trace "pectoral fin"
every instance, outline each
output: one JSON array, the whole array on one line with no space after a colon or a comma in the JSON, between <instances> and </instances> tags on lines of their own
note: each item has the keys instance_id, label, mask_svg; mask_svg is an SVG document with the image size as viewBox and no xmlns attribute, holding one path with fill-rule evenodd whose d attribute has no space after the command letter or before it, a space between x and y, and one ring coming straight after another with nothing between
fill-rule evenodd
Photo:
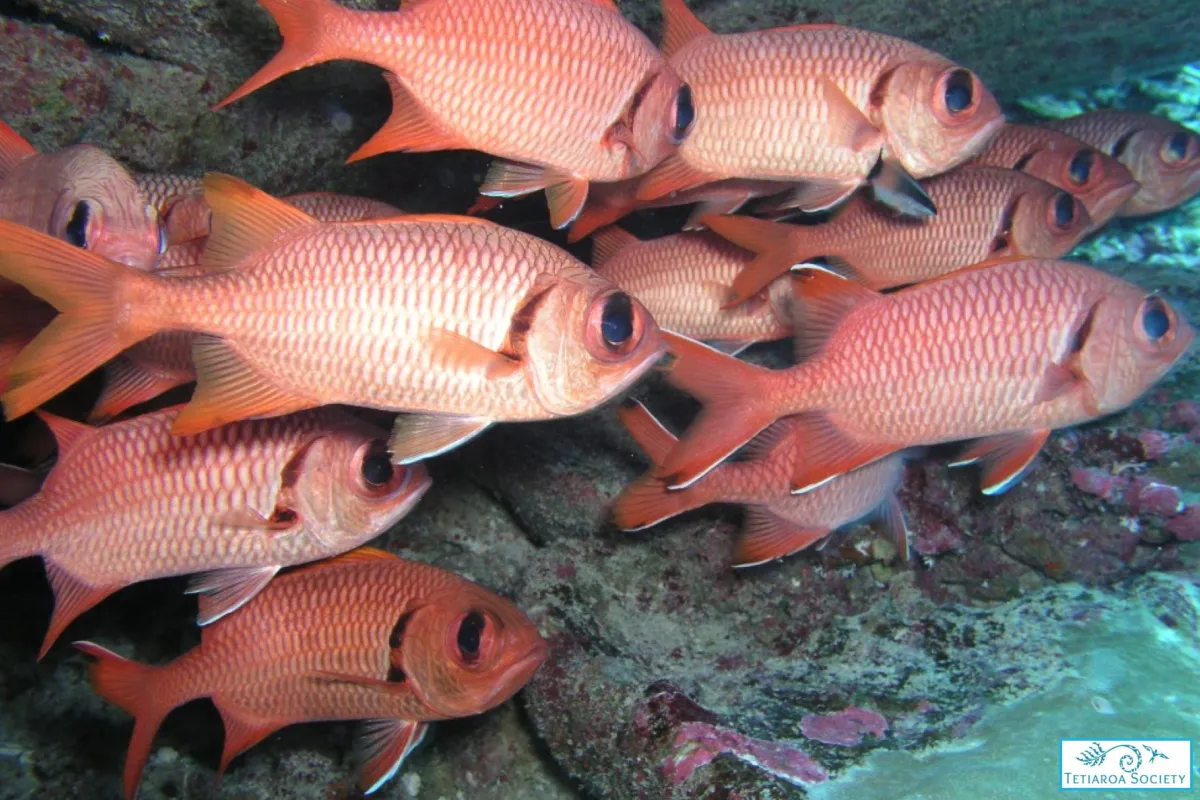
<instances>
[{"instance_id":1,"label":"pectoral fin","mask_svg":"<svg viewBox=\"0 0 1200 800\"><path fill-rule=\"evenodd\" d=\"M279 571L280 564L260 567L238 567L214 570L194 576L185 593L205 595L201 603L197 621L198 625L205 626L238 609L260 592Z\"/></svg>"},{"instance_id":2,"label":"pectoral fin","mask_svg":"<svg viewBox=\"0 0 1200 800\"><path fill-rule=\"evenodd\" d=\"M370 795L395 775L405 760L422 741L428 730L428 724L415 721L394 719L380 719L363 722L356 746L361 761L360 772L360 785L365 795Z\"/></svg>"},{"instance_id":3,"label":"pectoral fin","mask_svg":"<svg viewBox=\"0 0 1200 800\"><path fill-rule=\"evenodd\" d=\"M425 414L404 414L397 418L389 445L394 463L404 465L445 453L480 434L492 424L492 420L471 417Z\"/></svg>"},{"instance_id":4,"label":"pectoral fin","mask_svg":"<svg viewBox=\"0 0 1200 800\"><path fill-rule=\"evenodd\" d=\"M1006 434L981 439L969 446L957 460L949 465L955 467L981 462L981 491L988 496L1002 494L1016 484L1029 468L1033 461L1044 445L1050 433L1049 428L1031 431Z\"/></svg>"},{"instance_id":5,"label":"pectoral fin","mask_svg":"<svg viewBox=\"0 0 1200 800\"><path fill-rule=\"evenodd\" d=\"M869 177L875 199L904 215L917 218L931 217L936 215L937 209L932 200L920 185L900 164L880 158Z\"/></svg>"}]
</instances>

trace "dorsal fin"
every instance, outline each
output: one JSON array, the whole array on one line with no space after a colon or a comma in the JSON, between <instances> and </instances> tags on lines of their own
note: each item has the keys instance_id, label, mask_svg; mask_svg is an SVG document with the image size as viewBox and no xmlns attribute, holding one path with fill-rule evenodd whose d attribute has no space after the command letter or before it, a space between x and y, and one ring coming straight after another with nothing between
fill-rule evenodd
<instances>
[{"instance_id":1,"label":"dorsal fin","mask_svg":"<svg viewBox=\"0 0 1200 800\"><path fill-rule=\"evenodd\" d=\"M687 6L684 0L663 0L664 31L661 49L668 59L696 38L713 34Z\"/></svg>"},{"instance_id":2,"label":"dorsal fin","mask_svg":"<svg viewBox=\"0 0 1200 800\"><path fill-rule=\"evenodd\" d=\"M468 224L501 227L493 221L477 217L452 214L406 214L385 220L390 224L397 223L445 223ZM363 223L377 223L384 220L364 220Z\"/></svg>"},{"instance_id":3,"label":"dorsal fin","mask_svg":"<svg viewBox=\"0 0 1200 800\"><path fill-rule=\"evenodd\" d=\"M81 437L95 430L92 426L64 418L38 409L37 414L50 429L56 441L60 458L72 449Z\"/></svg>"},{"instance_id":4,"label":"dorsal fin","mask_svg":"<svg viewBox=\"0 0 1200 800\"><path fill-rule=\"evenodd\" d=\"M205 200L212 210L212 231L201 259L205 267L214 270L227 270L235 268L246 255L268 245L280 235L292 229L318 224L316 220L293 206L266 193L237 178L217 173L209 173L203 180Z\"/></svg>"},{"instance_id":5,"label":"dorsal fin","mask_svg":"<svg viewBox=\"0 0 1200 800\"><path fill-rule=\"evenodd\" d=\"M594 233L592 237L593 246L592 265L594 269L599 269L625 248L637 244L641 241L637 237L625 230L613 224Z\"/></svg>"},{"instance_id":6,"label":"dorsal fin","mask_svg":"<svg viewBox=\"0 0 1200 800\"><path fill-rule=\"evenodd\" d=\"M0 180L4 179L17 165L26 158L37 153L36 149L13 129L0 120Z\"/></svg>"},{"instance_id":7,"label":"dorsal fin","mask_svg":"<svg viewBox=\"0 0 1200 800\"><path fill-rule=\"evenodd\" d=\"M802 361L819 352L846 314L863 303L878 299L881 295L852 280L843 277L835 272L816 267L806 267L793 274L793 291L796 304L795 315L795 353L797 361Z\"/></svg>"}]
</instances>

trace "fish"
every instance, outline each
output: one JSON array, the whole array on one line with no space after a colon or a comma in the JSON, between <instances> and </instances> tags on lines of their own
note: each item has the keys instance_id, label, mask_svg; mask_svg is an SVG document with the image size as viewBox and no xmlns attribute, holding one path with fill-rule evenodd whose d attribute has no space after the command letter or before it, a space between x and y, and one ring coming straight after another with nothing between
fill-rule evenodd
<instances>
[{"instance_id":1,"label":"fish","mask_svg":"<svg viewBox=\"0 0 1200 800\"><path fill-rule=\"evenodd\" d=\"M1008 256L1051 258L1065 257L1092 228L1091 218L1080 200L1071 194L1023 173L996 167L964 167L925 181L925 189L942 210L936 217L920 219L905 218L860 195L825 224L802 226L744 217L713 217L703 220L714 232L759 255L734 279L726 308L731 308L756 295L795 266L823 257L831 269L876 291L926 281L978 262Z\"/></svg>"},{"instance_id":2,"label":"fish","mask_svg":"<svg viewBox=\"0 0 1200 800\"><path fill-rule=\"evenodd\" d=\"M666 380L704 403L704 409L655 472L672 489L688 487L775 420L797 414L805 453L792 478L793 493L809 491L839 475L911 447L975 439L952 464L980 463L982 492L996 495L1016 484L1053 430L1087 422L1128 407L1176 363L1192 343L1196 332L1165 299L1085 264L1013 257L981 264L885 296L827 270L807 269L792 276L809 284L796 294L796 367L775 372L742 362L684 337L664 332L673 357Z\"/></svg>"},{"instance_id":3,"label":"fish","mask_svg":"<svg viewBox=\"0 0 1200 800\"><path fill-rule=\"evenodd\" d=\"M127 170L98 147L84 144L68 147L53 153L40 153L10 127L0 121L0 219L21 224L117 262L143 270L151 269L165 245L156 210L146 199Z\"/></svg>"},{"instance_id":4,"label":"fish","mask_svg":"<svg viewBox=\"0 0 1200 800\"><path fill-rule=\"evenodd\" d=\"M665 31L662 45L672 67L692 90L697 116L694 129L675 151L641 180L636 198L643 202L726 178L807 182L794 207L807 212L833 208L861 186L870 184L876 198L911 216L931 216L937 211L915 180L944 172L976 156L1004 122L993 95L973 73L930 51L901 39L838 25L807 25L723 35L712 34L681 0L664 0Z\"/></svg>"},{"instance_id":5,"label":"fish","mask_svg":"<svg viewBox=\"0 0 1200 800\"><path fill-rule=\"evenodd\" d=\"M387 530L410 511L432 483L423 464L394 468L387 453L385 432L333 407L269 420L242 422L190 437L175 437L170 429L181 408L177 406L102 427L94 427L38 411L58 442L58 460L39 492L13 508L0 512L0 567L22 558L41 557L54 592L55 606L39 660L74 619L120 589L142 581L169 576L196 575L188 591L208 597L197 621L204 626L240 608L264 587L282 567L306 563L351 550Z\"/></svg>"},{"instance_id":6,"label":"fish","mask_svg":"<svg viewBox=\"0 0 1200 800\"><path fill-rule=\"evenodd\" d=\"M437 0L404 3L397 12L360 12L344 8L329 0L258 0L277 22L285 43L274 59L215 107L224 107L292 71L340 58L361 61L382 67L393 99L392 114L377 133L349 158L354 161L387 151L424 152L461 149L476 149L498 157L480 191L490 197L518 197L545 189L553 227L565 228L584 206L590 181L615 181L642 175L669 155L688 134L696 116L689 88L681 82L656 47L621 15L613 0L495 0L485 3Z\"/></svg>"},{"instance_id":7,"label":"fish","mask_svg":"<svg viewBox=\"0 0 1200 800\"><path fill-rule=\"evenodd\" d=\"M791 334L791 288L787 280L777 281L752 301L723 311L731 295L733 279L754 259L754 255L710 232L687 232L643 242L623 229L612 226L594 233L592 267L601 275L641 302L662 328L693 338L703 340L724 351L737 352L753 343L785 338Z\"/></svg>"},{"instance_id":8,"label":"fish","mask_svg":"<svg viewBox=\"0 0 1200 800\"><path fill-rule=\"evenodd\" d=\"M54 308L21 290L19 294L8 294L0 293L0 395L9 388L8 374L13 363L20 353L55 316Z\"/></svg>"},{"instance_id":9,"label":"fish","mask_svg":"<svg viewBox=\"0 0 1200 800\"><path fill-rule=\"evenodd\" d=\"M1094 111L1064 119L1042 122L1046 127L1074 136L1118 160L1127 167L1140 185L1140 189L1121 209L1117 216L1126 217L1146 216L1176 207L1200 192L1200 134L1161 116L1105 109Z\"/></svg>"},{"instance_id":10,"label":"fish","mask_svg":"<svg viewBox=\"0 0 1200 800\"><path fill-rule=\"evenodd\" d=\"M198 378L196 393L171 426L177 435L192 434L241 419L264 418L335 403L411 413L399 417L390 445L398 464L448 451L499 421L545 420L584 413L623 391L649 369L665 350L654 320L642 305L562 250L538 238L474 218L421 214L384 221L325 224L235 178L210 174L205 181L206 198L214 213L214 230L203 256L209 275L178 279L134 271L21 227L0 222L0 275L16 280L57 307L61 314L12 364L10 389L0 398L10 419L32 410L120 352L158 332L185 331L200 335L192 347Z\"/></svg>"},{"instance_id":11,"label":"fish","mask_svg":"<svg viewBox=\"0 0 1200 800\"><path fill-rule=\"evenodd\" d=\"M880 518L903 554L908 552L906 524L895 491L903 476L903 456L894 454L847 473L813 491L798 495L791 494L789 483L797 457L803 457L804 442L795 435L803 429L787 417L773 424L746 447L744 461L722 463L704 480L685 489L671 492L663 481L649 473L626 487L613 503L613 519L623 531L642 530L677 515L713 503L734 503L747 506L745 524L733 555L734 568L755 566L791 555L824 540L836 530L870 515ZM652 462L659 463L678 441L641 403L627 398L619 412L621 421Z\"/></svg>"},{"instance_id":12,"label":"fish","mask_svg":"<svg viewBox=\"0 0 1200 800\"><path fill-rule=\"evenodd\" d=\"M969 162L966 166L989 166L1018 170L1047 182L1078 197L1087 210L1095 229L1110 221L1140 187L1130 171L1116 159L1069 135L1040 126L1006 123L978 157Z\"/></svg>"},{"instance_id":13,"label":"fish","mask_svg":"<svg viewBox=\"0 0 1200 800\"><path fill-rule=\"evenodd\" d=\"M530 680L549 652L533 623L513 603L453 573L367 547L278 577L239 612L201 630L201 644L164 665L152 666L126 659L92 642L76 642L74 646L94 660L88 670L94 691L136 718L123 775L124 798L133 800L162 721L173 708L195 699L209 698L224 722L225 740L217 776L222 776L233 759L282 727L305 722L364 720L357 742L361 763L359 786L369 795L391 779L426 734L429 723L480 714L507 701Z\"/></svg>"}]
</instances>

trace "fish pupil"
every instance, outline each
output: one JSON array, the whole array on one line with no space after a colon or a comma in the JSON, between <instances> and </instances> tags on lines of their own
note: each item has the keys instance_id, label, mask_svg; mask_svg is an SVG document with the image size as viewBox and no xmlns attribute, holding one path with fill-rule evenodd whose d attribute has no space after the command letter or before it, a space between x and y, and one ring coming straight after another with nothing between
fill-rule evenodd
<instances>
[{"instance_id":1,"label":"fish pupil","mask_svg":"<svg viewBox=\"0 0 1200 800\"><path fill-rule=\"evenodd\" d=\"M1178 131L1169 138L1166 148L1167 160L1173 163L1183 160L1186 155L1188 143L1187 134Z\"/></svg>"},{"instance_id":2,"label":"fish pupil","mask_svg":"<svg viewBox=\"0 0 1200 800\"><path fill-rule=\"evenodd\" d=\"M90 215L90 210L86 201L80 201L76 205L66 227L65 233L67 242L77 247L87 249L87 231Z\"/></svg>"},{"instance_id":3,"label":"fish pupil","mask_svg":"<svg viewBox=\"0 0 1200 800\"><path fill-rule=\"evenodd\" d=\"M1155 298L1151 298L1147 301L1142 317L1143 327L1148 338L1152 341L1156 341L1162 338L1168 331L1170 327L1170 322L1162 300Z\"/></svg>"},{"instance_id":4,"label":"fish pupil","mask_svg":"<svg viewBox=\"0 0 1200 800\"><path fill-rule=\"evenodd\" d=\"M952 73L947 81L944 96L946 108L953 114L958 114L965 110L971 105L973 97L971 74L963 70L957 70Z\"/></svg>"},{"instance_id":5,"label":"fish pupil","mask_svg":"<svg viewBox=\"0 0 1200 800\"><path fill-rule=\"evenodd\" d=\"M682 143L690 130L695 118L695 111L690 87L684 83L677 94L675 121L673 132L673 139L676 144Z\"/></svg>"},{"instance_id":6,"label":"fish pupil","mask_svg":"<svg viewBox=\"0 0 1200 800\"><path fill-rule=\"evenodd\" d=\"M1058 225L1065 228L1072 222L1075 216L1074 200L1071 195L1064 193L1060 193L1057 197L1055 203L1055 218Z\"/></svg>"},{"instance_id":7,"label":"fish pupil","mask_svg":"<svg viewBox=\"0 0 1200 800\"><path fill-rule=\"evenodd\" d=\"M1086 184L1090 176L1090 172L1093 162L1093 155L1091 151L1081 150L1075 156L1070 163L1069 168L1069 174L1072 180L1078 185L1082 185Z\"/></svg>"},{"instance_id":8,"label":"fish pupil","mask_svg":"<svg viewBox=\"0 0 1200 800\"><path fill-rule=\"evenodd\" d=\"M364 458L361 467L362 478L367 485L374 487L382 486L392 480L394 473L394 467L383 443L377 441L372 449Z\"/></svg>"},{"instance_id":9,"label":"fish pupil","mask_svg":"<svg viewBox=\"0 0 1200 800\"><path fill-rule=\"evenodd\" d=\"M464 617L457 635L457 644L464 659L473 660L478 657L482 633L486 623L485 618L478 612L472 611Z\"/></svg>"},{"instance_id":10,"label":"fish pupil","mask_svg":"<svg viewBox=\"0 0 1200 800\"><path fill-rule=\"evenodd\" d=\"M606 344L613 348L619 347L627 342L633 336L633 312L631 299L627 294L618 292L612 295L605 301L601 321L601 332Z\"/></svg>"}]
</instances>

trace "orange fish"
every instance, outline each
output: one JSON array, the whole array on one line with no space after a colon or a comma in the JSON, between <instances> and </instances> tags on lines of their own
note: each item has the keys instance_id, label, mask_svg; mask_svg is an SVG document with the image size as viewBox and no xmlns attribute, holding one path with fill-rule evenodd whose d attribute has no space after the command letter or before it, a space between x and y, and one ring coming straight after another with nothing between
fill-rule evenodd
<instances>
[{"instance_id":1,"label":"orange fish","mask_svg":"<svg viewBox=\"0 0 1200 800\"><path fill-rule=\"evenodd\" d=\"M709 232L687 232L643 242L618 227L608 227L593 236L593 266L599 274L608 279L642 303L662 328L696 339L708 341L724 352L736 352L756 342L784 338L791 333L791 289L787 281L777 281L762 295L728 310L723 309L732 296L731 282L753 261L754 255Z\"/></svg>"},{"instance_id":2,"label":"orange fish","mask_svg":"<svg viewBox=\"0 0 1200 800\"><path fill-rule=\"evenodd\" d=\"M16 287L19 293L8 294L0 293L0 395L9 388L8 374L12 364L19 354L54 317L55 313L53 308Z\"/></svg>"},{"instance_id":3,"label":"orange fish","mask_svg":"<svg viewBox=\"0 0 1200 800\"><path fill-rule=\"evenodd\" d=\"M492 0L486 3L436 0L406 3L396 12L357 12L327 0L259 0L278 23L285 44L278 56L216 107L226 105L292 71L339 58L362 61L383 67L393 96L393 113L380 131L351 157L351 161L388 151L422 152L474 148L512 161L494 165L481 191L488 196L515 197L546 189L553 226L565 227L583 208L590 181L616 181L640 175L659 163L686 137L695 115L690 93L645 36L621 16L613 0Z\"/></svg>"},{"instance_id":4,"label":"orange fish","mask_svg":"<svg viewBox=\"0 0 1200 800\"><path fill-rule=\"evenodd\" d=\"M969 265L1004 256L1055 258L1067 255L1092 227L1090 217L1080 201L1070 194L1023 173L994 167L969 167L928 179L924 186L941 211L936 217L920 219L904 218L862 196L856 197L828 223L800 227L746 217L712 217L705 220L712 230L740 246L760 254L734 281L729 308L754 296L793 267L823 256L834 270L876 291L929 280Z\"/></svg>"},{"instance_id":5,"label":"orange fish","mask_svg":"<svg viewBox=\"0 0 1200 800\"><path fill-rule=\"evenodd\" d=\"M90 145L76 145L53 153L41 154L9 127L0 121L0 218L24 225L115 261L143 270L151 269L165 245L160 233L158 216L125 168L99 149Z\"/></svg>"},{"instance_id":6,"label":"orange fish","mask_svg":"<svg viewBox=\"0 0 1200 800\"><path fill-rule=\"evenodd\" d=\"M836 25L810 25L714 36L680 0L664 0L664 48L674 69L692 89L698 111L695 128L677 150L639 183L638 200L646 201L714 181L731 178L808 182L795 207L808 212L830 208L869 181L878 198L908 215L927 216L937 211L913 179L932 176L960 164L977 154L1002 125L1003 117L993 96L971 72L926 49L897 38Z\"/></svg>"},{"instance_id":7,"label":"orange fish","mask_svg":"<svg viewBox=\"0 0 1200 800\"><path fill-rule=\"evenodd\" d=\"M240 612L202 630L201 644L162 667L129 661L91 642L76 642L76 647L97 659L89 671L96 692L136 717L124 771L124 797L133 800L158 729L171 709L195 699L210 698L224 721L226 738L217 775L224 773L232 759L284 726L311 721L366 720L359 741L363 761L359 784L369 795L397 773L405 758L422 739L430 722L480 714L505 702L527 683L547 655L547 645L529 619L512 603L452 573L364 547L327 562L306 567L277 578Z\"/></svg>"},{"instance_id":8,"label":"orange fish","mask_svg":"<svg viewBox=\"0 0 1200 800\"><path fill-rule=\"evenodd\" d=\"M624 390L658 360L664 349L656 324L642 306L562 250L538 238L474 218L415 215L381 222L324 223L227 175L206 177L206 197L216 217L202 265L214 274L177 280L133 271L18 226L0 223L0 274L17 280L57 306L61 314L12 364L12 387L2 398L10 418L26 413L125 349L154 334L174 330L203 334L192 347L199 381L196 394L172 426L176 435L194 433L236 420L274 416L331 403L416 412L399 418L391 446L398 461L404 463L448 450L499 421L542 420L584 413Z\"/></svg>"},{"instance_id":9,"label":"orange fish","mask_svg":"<svg viewBox=\"0 0 1200 800\"><path fill-rule=\"evenodd\" d=\"M797 457L803 457L804 442L795 436L801 429L790 419L782 419L767 429L746 448L744 461L725 463L715 469L706 479L685 489L671 492L663 481L648 474L627 487L615 501L613 511L616 524L623 530L640 530L682 513L713 503L735 503L747 506L745 528L733 555L733 567L754 566L798 552L828 537L833 531L871 514L880 516L902 552L907 554L907 533L895 491L904 473L902 456L892 455L845 474L819 488L800 495L790 494L790 483ZM623 423L653 463L659 463L678 442L641 404L628 399L619 411Z\"/></svg>"},{"instance_id":10,"label":"orange fish","mask_svg":"<svg viewBox=\"0 0 1200 800\"><path fill-rule=\"evenodd\" d=\"M1117 159L1128 168L1141 188L1117 215L1126 217L1143 216L1176 207L1200 192L1200 135L1166 118L1154 115L1113 110L1097 110L1070 118L1044 122L1047 127L1073 136Z\"/></svg>"},{"instance_id":11,"label":"orange fish","mask_svg":"<svg viewBox=\"0 0 1200 800\"><path fill-rule=\"evenodd\" d=\"M178 412L178 406L97 429L40 412L58 442L59 459L40 492L16 507L0 513L0 567L20 558L41 556L55 595L55 609L39 659L74 618L127 585L160 577L200 573L189 591L210 595L198 622L205 625L238 608L262 589L281 567L305 563L348 551L387 530L413 507L431 484L423 465L393 469L380 430L337 409L324 409L271 420L238 423L193 437L174 437L169 430Z\"/></svg>"},{"instance_id":12,"label":"orange fish","mask_svg":"<svg viewBox=\"0 0 1200 800\"><path fill-rule=\"evenodd\" d=\"M988 166L1019 170L1076 196L1084 205L1095 227L1100 227L1113 217L1140 187L1128 169L1117 160L1066 134L1043 127L1006 123L970 166Z\"/></svg>"},{"instance_id":13,"label":"orange fish","mask_svg":"<svg viewBox=\"0 0 1200 800\"><path fill-rule=\"evenodd\" d=\"M994 495L1012 486L1039 451L1051 430L1089 421L1127 407L1166 373L1191 344L1195 332L1162 298L1086 265L1046 260L1006 259L973 267L888 295L880 295L855 282L819 269L798 274L809 284L796 296L797 366L776 372L741 362L684 337L663 333L675 357L667 379L706 404L702 413L655 473L672 488L687 487L775 420L795 414L804 452L791 481L794 493L811 490L834 477L910 447L977 438L958 463L982 462L983 492Z\"/></svg>"}]
</instances>

